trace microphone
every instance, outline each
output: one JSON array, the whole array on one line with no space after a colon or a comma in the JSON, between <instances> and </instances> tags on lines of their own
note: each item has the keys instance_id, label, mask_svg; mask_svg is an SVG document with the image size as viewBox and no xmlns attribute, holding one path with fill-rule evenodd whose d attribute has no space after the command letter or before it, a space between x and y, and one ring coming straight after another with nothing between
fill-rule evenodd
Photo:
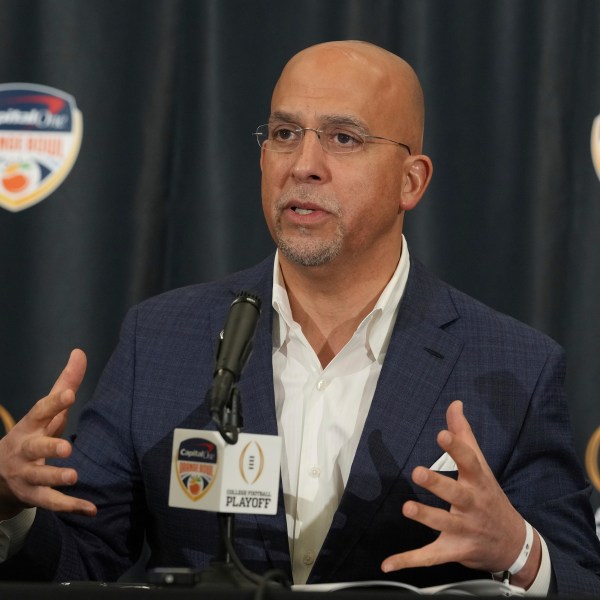
<instances>
[{"instance_id":1,"label":"microphone","mask_svg":"<svg viewBox=\"0 0 600 600\"><path fill-rule=\"evenodd\" d=\"M244 291L239 293L231 304L216 354L212 385L207 392L205 401L210 404L210 410L218 431L176 428L173 433L172 460L169 493L169 506L231 514L236 513L273 515L277 513L280 472L281 438L276 435L241 433L242 417L241 396L236 385L252 349L252 342L260 315L261 301L256 295Z\"/></svg>"},{"instance_id":2,"label":"microphone","mask_svg":"<svg viewBox=\"0 0 600 600\"><path fill-rule=\"evenodd\" d=\"M259 297L248 292L241 291L232 302L219 345L213 375L213 384L210 392L211 406L211 412L217 423L222 423L221 415L234 393L234 385L239 379L252 350L252 341L257 325L261 308L261 301Z\"/></svg>"},{"instance_id":3,"label":"microphone","mask_svg":"<svg viewBox=\"0 0 600 600\"><path fill-rule=\"evenodd\" d=\"M236 513L272 515L277 513L280 474L281 438L276 435L241 433L242 417L240 392L235 384L239 379L252 349L252 342L260 315L261 301L256 295L243 291L232 302L218 346L213 374L213 384L206 394L205 402L210 402L210 410L218 431L176 428L173 432L172 459L169 492L169 506L222 513L228 515ZM228 528L224 535L230 537L232 529ZM222 548L220 554L227 554Z\"/></svg>"}]
</instances>

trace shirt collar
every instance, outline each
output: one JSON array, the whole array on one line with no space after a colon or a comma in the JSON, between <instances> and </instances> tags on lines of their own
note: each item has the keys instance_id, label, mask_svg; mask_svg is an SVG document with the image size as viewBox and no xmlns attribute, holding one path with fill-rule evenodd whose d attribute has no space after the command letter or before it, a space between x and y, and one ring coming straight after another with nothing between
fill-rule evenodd
<instances>
[{"instance_id":1,"label":"shirt collar","mask_svg":"<svg viewBox=\"0 0 600 600\"><path fill-rule=\"evenodd\" d=\"M395 271L392 277L384 289L371 312L366 316L358 327L355 335L366 328L366 342L374 357L382 360L387 349L396 317L399 304L405 289L410 266L410 259L408 247L406 240L403 235L401 256ZM287 338L290 331L300 329L299 325L293 318L286 289L279 262L279 252L277 251L274 258L272 304L275 314L273 325L273 344L274 350L279 350Z\"/></svg>"}]
</instances>

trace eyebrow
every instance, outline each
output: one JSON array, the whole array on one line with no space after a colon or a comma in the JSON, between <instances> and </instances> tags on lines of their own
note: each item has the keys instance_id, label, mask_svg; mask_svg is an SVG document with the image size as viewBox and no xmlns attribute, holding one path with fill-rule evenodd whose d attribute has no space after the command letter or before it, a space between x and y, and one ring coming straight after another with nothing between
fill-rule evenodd
<instances>
[{"instance_id":1,"label":"eyebrow","mask_svg":"<svg viewBox=\"0 0 600 600\"><path fill-rule=\"evenodd\" d=\"M334 114L330 115L322 115L320 118L321 125L330 125L351 126L357 128L366 134L368 129L363 121L352 115L345 115ZM301 119L299 115L282 111L275 111L270 116L269 123L285 122L286 123L300 124Z\"/></svg>"}]
</instances>

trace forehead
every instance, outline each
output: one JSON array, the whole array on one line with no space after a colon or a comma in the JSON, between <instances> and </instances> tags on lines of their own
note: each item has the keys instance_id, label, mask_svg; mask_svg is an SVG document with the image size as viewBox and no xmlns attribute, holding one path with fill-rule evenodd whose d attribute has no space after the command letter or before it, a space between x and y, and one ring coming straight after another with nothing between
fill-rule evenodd
<instances>
[{"instance_id":1,"label":"forehead","mask_svg":"<svg viewBox=\"0 0 600 600\"><path fill-rule=\"evenodd\" d=\"M402 80L384 60L334 47L302 53L289 62L274 90L271 112L292 114L303 120L305 125L322 122L332 115L341 115L354 118L368 127L374 128L385 121L390 128L406 108L402 92Z\"/></svg>"}]
</instances>

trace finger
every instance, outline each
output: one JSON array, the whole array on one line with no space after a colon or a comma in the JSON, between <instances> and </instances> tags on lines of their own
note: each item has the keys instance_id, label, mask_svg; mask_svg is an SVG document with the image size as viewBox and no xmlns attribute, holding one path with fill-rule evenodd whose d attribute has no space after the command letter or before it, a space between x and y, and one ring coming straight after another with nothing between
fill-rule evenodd
<instances>
[{"instance_id":1,"label":"finger","mask_svg":"<svg viewBox=\"0 0 600 600\"><path fill-rule=\"evenodd\" d=\"M72 449L71 445L68 441L52 437L42 436L33 436L24 440L22 444L21 449L24 458L28 460L33 461L40 459L55 458L67 458L71 453Z\"/></svg>"},{"instance_id":2,"label":"finger","mask_svg":"<svg viewBox=\"0 0 600 600\"><path fill-rule=\"evenodd\" d=\"M457 434L463 433L472 435L472 431L469 423L464 414L464 409L463 402L459 400L454 400L449 406L446 413L446 420L450 431Z\"/></svg>"},{"instance_id":3,"label":"finger","mask_svg":"<svg viewBox=\"0 0 600 600\"><path fill-rule=\"evenodd\" d=\"M67 425L69 409L68 408L55 415L50 423L46 428L47 435L55 437L60 437L64 431Z\"/></svg>"},{"instance_id":4,"label":"finger","mask_svg":"<svg viewBox=\"0 0 600 600\"><path fill-rule=\"evenodd\" d=\"M461 477L477 476L492 473L488 465L468 421L464 415L462 402L458 400L451 403L446 414L448 430L440 432L437 439L438 445L451 455L458 467Z\"/></svg>"},{"instance_id":5,"label":"finger","mask_svg":"<svg viewBox=\"0 0 600 600\"><path fill-rule=\"evenodd\" d=\"M33 432L48 427L48 431L53 435L61 433L64 428L66 416L60 417L53 424L53 420L75 402L75 395L84 377L87 361L85 354L79 349L73 350L65 367L47 396L38 401L33 407L15 426L16 430Z\"/></svg>"},{"instance_id":6,"label":"finger","mask_svg":"<svg viewBox=\"0 0 600 600\"><path fill-rule=\"evenodd\" d=\"M72 406L75 401L75 393L71 390L66 390L59 393L53 393L39 400L25 416L15 425L15 429L31 433L43 431L50 425L55 417Z\"/></svg>"},{"instance_id":7,"label":"finger","mask_svg":"<svg viewBox=\"0 0 600 600\"><path fill-rule=\"evenodd\" d=\"M49 487L35 487L29 505L47 509L54 512L66 512L80 514L88 516L94 516L98 513L95 505L88 501L70 496Z\"/></svg>"},{"instance_id":8,"label":"finger","mask_svg":"<svg viewBox=\"0 0 600 600\"><path fill-rule=\"evenodd\" d=\"M65 367L57 379L50 392L50 395L58 393L68 389L73 390L73 392L77 392L85 374L87 363L87 359L85 353L79 349L74 349L71 353L67 363Z\"/></svg>"},{"instance_id":9,"label":"finger","mask_svg":"<svg viewBox=\"0 0 600 600\"><path fill-rule=\"evenodd\" d=\"M473 497L469 490L455 480L450 477L422 467L416 467L413 471L412 476L412 480L418 485L429 491L449 504L462 510L468 510L473 503Z\"/></svg>"},{"instance_id":10,"label":"finger","mask_svg":"<svg viewBox=\"0 0 600 600\"><path fill-rule=\"evenodd\" d=\"M436 541L430 544L417 549L401 553L387 557L381 564L382 571L386 573L408 568L421 567L427 567L443 563L449 561L448 557L438 551Z\"/></svg>"},{"instance_id":11,"label":"finger","mask_svg":"<svg viewBox=\"0 0 600 600\"><path fill-rule=\"evenodd\" d=\"M457 438L462 440L475 450L476 455L483 457L479 445L468 420L464 414L464 407L462 401L456 400L450 404L447 410L446 417L448 428L451 434Z\"/></svg>"},{"instance_id":12,"label":"finger","mask_svg":"<svg viewBox=\"0 0 600 600\"><path fill-rule=\"evenodd\" d=\"M471 442L451 433L449 430L442 430L437 437L437 442L441 449L449 454L456 464L461 477L472 474L479 474L482 470L481 466L484 459L478 448L474 448Z\"/></svg>"},{"instance_id":13,"label":"finger","mask_svg":"<svg viewBox=\"0 0 600 600\"><path fill-rule=\"evenodd\" d=\"M46 465L31 465L23 471L22 478L26 483L27 486L35 486L58 487L66 485L74 485L77 480L77 470L70 468L64 468Z\"/></svg>"},{"instance_id":14,"label":"finger","mask_svg":"<svg viewBox=\"0 0 600 600\"><path fill-rule=\"evenodd\" d=\"M464 530L463 521L454 514L441 508L437 508L413 501L408 501L403 504L402 511L403 515L412 520L420 523L436 531L457 534L461 534Z\"/></svg>"}]
</instances>

